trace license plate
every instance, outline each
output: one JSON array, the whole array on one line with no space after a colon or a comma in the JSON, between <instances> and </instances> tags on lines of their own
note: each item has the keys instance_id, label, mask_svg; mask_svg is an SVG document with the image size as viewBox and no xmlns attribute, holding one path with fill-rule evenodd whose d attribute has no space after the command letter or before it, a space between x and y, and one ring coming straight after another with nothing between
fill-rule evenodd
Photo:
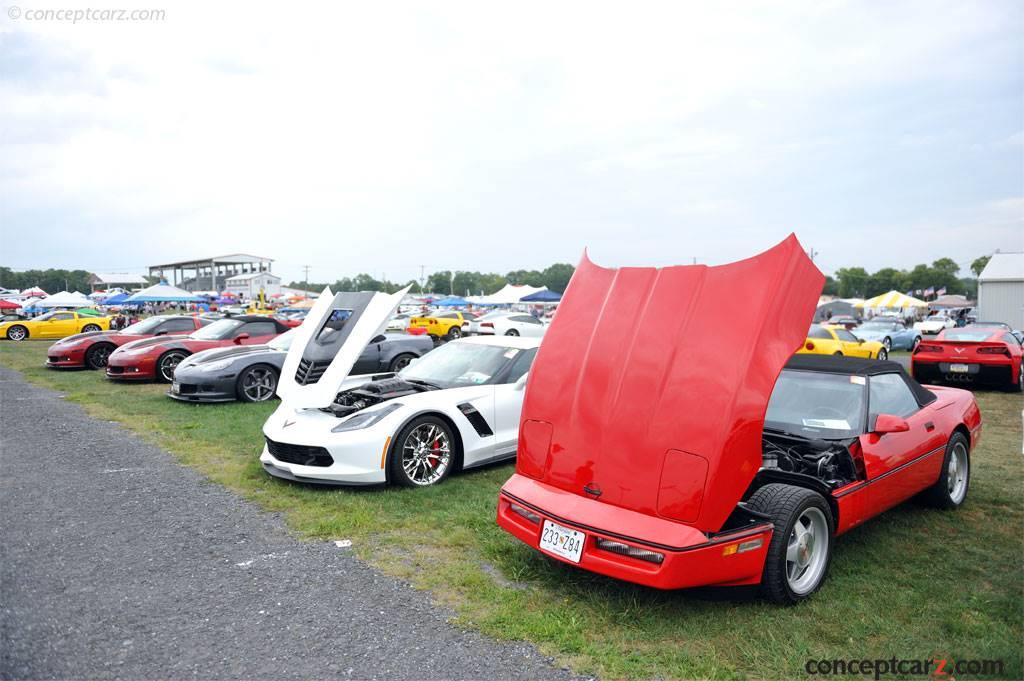
<instances>
[{"instance_id":1,"label":"license plate","mask_svg":"<svg viewBox=\"0 0 1024 681\"><path fill-rule=\"evenodd\" d=\"M586 534L560 525L545 519L539 544L540 548L567 559L579 564Z\"/></svg>"},{"instance_id":2,"label":"license plate","mask_svg":"<svg viewBox=\"0 0 1024 681\"><path fill-rule=\"evenodd\" d=\"M171 388L171 392L175 394L179 394L180 392L180 387L179 383L175 382L173 382Z\"/></svg>"},{"instance_id":3,"label":"license plate","mask_svg":"<svg viewBox=\"0 0 1024 681\"><path fill-rule=\"evenodd\" d=\"M965 373L969 372L969 364L950 364L950 373Z\"/></svg>"}]
</instances>

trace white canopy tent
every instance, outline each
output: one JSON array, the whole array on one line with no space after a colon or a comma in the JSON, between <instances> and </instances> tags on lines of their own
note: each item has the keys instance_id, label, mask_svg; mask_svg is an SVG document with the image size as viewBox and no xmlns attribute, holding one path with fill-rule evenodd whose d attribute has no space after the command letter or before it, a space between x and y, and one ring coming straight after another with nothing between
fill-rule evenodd
<instances>
[{"instance_id":1,"label":"white canopy tent","mask_svg":"<svg viewBox=\"0 0 1024 681\"><path fill-rule=\"evenodd\" d=\"M204 299L180 288L163 283L155 284L133 294L126 299L123 303L168 302L203 302Z\"/></svg>"},{"instance_id":2,"label":"white canopy tent","mask_svg":"<svg viewBox=\"0 0 1024 681\"><path fill-rule=\"evenodd\" d=\"M538 287L534 287L527 285L520 285L506 284L500 291L488 296L477 296L467 297L466 300L474 304L485 305L499 305L514 304L519 302L521 298L538 292L547 290L546 286Z\"/></svg>"},{"instance_id":3,"label":"white canopy tent","mask_svg":"<svg viewBox=\"0 0 1024 681\"><path fill-rule=\"evenodd\" d=\"M60 308L96 307L96 304L85 295L77 291L74 292L62 291L50 296L49 296L35 303L34 307L47 309Z\"/></svg>"}]
</instances>

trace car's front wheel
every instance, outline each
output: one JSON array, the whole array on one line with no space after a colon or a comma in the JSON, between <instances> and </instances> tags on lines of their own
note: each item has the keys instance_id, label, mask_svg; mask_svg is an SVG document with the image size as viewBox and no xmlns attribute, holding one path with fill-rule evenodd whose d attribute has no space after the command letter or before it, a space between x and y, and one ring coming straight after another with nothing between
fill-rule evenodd
<instances>
[{"instance_id":1,"label":"car's front wheel","mask_svg":"<svg viewBox=\"0 0 1024 681\"><path fill-rule=\"evenodd\" d=\"M25 339L29 336L27 328L18 324L9 328L6 334L8 339L14 341L20 341Z\"/></svg>"},{"instance_id":2,"label":"car's front wheel","mask_svg":"<svg viewBox=\"0 0 1024 681\"><path fill-rule=\"evenodd\" d=\"M947 444L941 472L939 478L935 484L925 492L925 498L934 506L945 509L956 509L965 501L968 492L970 480L970 469L969 444L968 439L960 432L953 434Z\"/></svg>"},{"instance_id":3,"label":"car's front wheel","mask_svg":"<svg viewBox=\"0 0 1024 681\"><path fill-rule=\"evenodd\" d=\"M82 333L96 332L101 330L100 326L93 324L86 324L82 329Z\"/></svg>"},{"instance_id":4,"label":"car's front wheel","mask_svg":"<svg viewBox=\"0 0 1024 681\"><path fill-rule=\"evenodd\" d=\"M178 365L188 356L187 352L179 350L173 350L166 353L159 358L157 362L156 370L157 379L166 382L172 382L174 371Z\"/></svg>"},{"instance_id":5,"label":"car's front wheel","mask_svg":"<svg viewBox=\"0 0 1024 681\"><path fill-rule=\"evenodd\" d=\"M88 349L85 355L85 363L88 368L93 369L101 369L107 366L109 357L116 347L108 343L96 343Z\"/></svg>"},{"instance_id":6,"label":"car's front wheel","mask_svg":"<svg viewBox=\"0 0 1024 681\"><path fill-rule=\"evenodd\" d=\"M439 483L449 475L455 461L457 445L450 427L444 420L435 416L426 415L414 419L400 432L390 456L390 481L403 486L412 487L423 487Z\"/></svg>"},{"instance_id":7,"label":"car's front wheel","mask_svg":"<svg viewBox=\"0 0 1024 681\"><path fill-rule=\"evenodd\" d=\"M246 402L260 402L269 400L275 395L278 382L278 372L270 366L260 364L246 368L239 376L236 383L236 393L239 400Z\"/></svg>"},{"instance_id":8,"label":"car's front wheel","mask_svg":"<svg viewBox=\"0 0 1024 681\"><path fill-rule=\"evenodd\" d=\"M766 598L779 604L794 604L812 595L823 583L831 560L834 525L831 510L822 495L809 489L783 484L769 484L757 490L748 501L749 507L770 517L775 528L769 547L762 576L761 591Z\"/></svg>"}]
</instances>

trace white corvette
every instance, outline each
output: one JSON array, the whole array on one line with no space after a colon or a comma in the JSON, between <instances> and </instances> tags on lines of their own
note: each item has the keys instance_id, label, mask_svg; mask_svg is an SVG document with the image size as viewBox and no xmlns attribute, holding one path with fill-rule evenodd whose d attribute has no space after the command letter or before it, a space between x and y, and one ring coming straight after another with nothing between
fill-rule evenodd
<instances>
[{"instance_id":1,"label":"white corvette","mask_svg":"<svg viewBox=\"0 0 1024 681\"><path fill-rule=\"evenodd\" d=\"M405 294L351 293L332 294L326 289L299 328L283 365L278 392L282 402L263 427L266 442L260 460L268 474L291 480L316 483L355 485L391 483L408 486L426 486L440 482L453 471L515 457L520 413L527 375L540 342L540 338L506 337L460 339L431 351L398 373L347 376L361 349L382 329Z\"/></svg>"}]
</instances>

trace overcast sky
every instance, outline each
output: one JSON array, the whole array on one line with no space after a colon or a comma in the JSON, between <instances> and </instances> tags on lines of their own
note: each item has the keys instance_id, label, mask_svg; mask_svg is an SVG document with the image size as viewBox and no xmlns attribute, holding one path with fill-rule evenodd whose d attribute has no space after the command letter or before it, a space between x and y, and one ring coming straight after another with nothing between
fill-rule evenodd
<instances>
[{"instance_id":1,"label":"overcast sky","mask_svg":"<svg viewBox=\"0 0 1024 681\"><path fill-rule=\"evenodd\" d=\"M577 261L585 245L596 262L607 266L726 262L751 255L795 231L825 272L849 265L906 267L950 255L965 267L980 254L1024 247L1024 2L1013 2L599 3L355 3L254 5L147 1L144 7L166 9L163 22L29 20L27 13L74 3L7 0L0 23L0 207L4 238L0 264L20 268L66 267L100 271L140 271L150 263L242 251L276 258L274 271L291 281L307 263L316 282L365 271L403 281L437 269L508 270Z\"/></svg>"}]
</instances>

